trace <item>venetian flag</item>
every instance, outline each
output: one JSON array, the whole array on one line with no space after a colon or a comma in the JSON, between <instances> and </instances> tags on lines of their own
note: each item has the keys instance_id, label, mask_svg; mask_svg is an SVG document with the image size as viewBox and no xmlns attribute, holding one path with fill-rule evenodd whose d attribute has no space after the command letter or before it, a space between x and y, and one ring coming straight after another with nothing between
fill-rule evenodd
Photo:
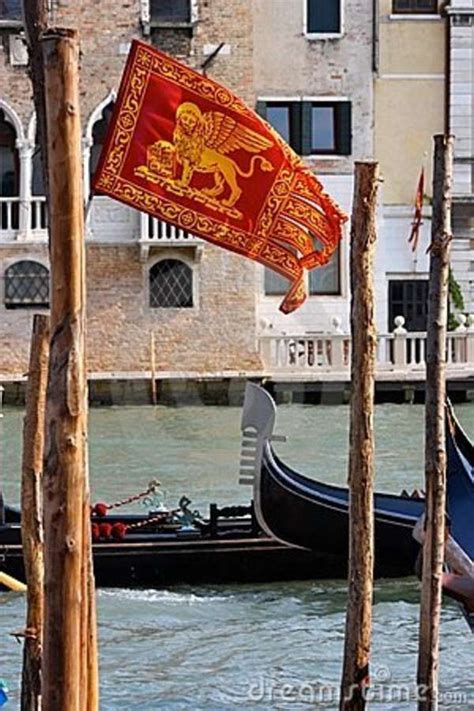
<instances>
[{"instance_id":1,"label":"venetian flag","mask_svg":"<svg viewBox=\"0 0 474 711\"><path fill-rule=\"evenodd\" d=\"M320 182L276 132L228 89L136 39L131 47L105 143L93 182L93 192L107 195L194 234L210 242L261 263L292 282L280 308L285 313L290 313L302 304L306 297L304 270L326 264L338 245L346 216L324 191Z\"/></svg>"},{"instance_id":2,"label":"venetian flag","mask_svg":"<svg viewBox=\"0 0 474 711\"><path fill-rule=\"evenodd\" d=\"M418 182L415 200L415 209L411 232L408 241L411 244L412 252L416 251L418 244L420 228L422 223L422 214L424 190L424 167L422 167Z\"/></svg>"}]
</instances>

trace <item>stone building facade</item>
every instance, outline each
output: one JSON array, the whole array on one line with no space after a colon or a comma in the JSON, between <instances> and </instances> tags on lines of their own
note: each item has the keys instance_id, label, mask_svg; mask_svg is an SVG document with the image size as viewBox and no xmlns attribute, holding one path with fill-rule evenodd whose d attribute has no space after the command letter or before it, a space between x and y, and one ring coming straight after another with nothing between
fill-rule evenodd
<instances>
[{"instance_id":1,"label":"stone building facade","mask_svg":"<svg viewBox=\"0 0 474 711\"><path fill-rule=\"evenodd\" d=\"M453 0L447 5L431 0L229 0L80 0L51 0L51 23L78 28L81 36L81 109L83 125L84 192L89 195L91 174L96 163L131 40L140 37L230 87L279 130L320 177L329 194L350 214L354 161L374 157L380 161L383 176L376 272L378 330L391 331L396 310L423 311L428 264L425 251L430 229L430 208L426 199L420 247L414 256L407 244L413 213L414 195L421 162L427 166L425 196L430 197L431 136L447 128L459 135L456 143L453 265L466 299L466 312L472 309L472 212L473 0ZM332 264L308 276L309 298L297 312L287 317L277 311L287 284L262 266L218 249L192 236L98 195L92 199L87 221L88 335L89 370L93 373L137 374L149 370L151 333L155 336L157 369L160 374L209 376L264 373L259 339L274 334L321 334L349 329L348 239L344 239ZM26 371L32 314L47 303L47 219L35 140L35 120L21 32L20 0L3 0L0 13L0 378L15 378ZM26 284L36 285L33 299Z\"/></svg>"},{"instance_id":2,"label":"stone building facade","mask_svg":"<svg viewBox=\"0 0 474 711\"><path fill-rule=\"evenodd\" d=\"M164 239L158 239L164 227L134 211L102 197L93 198L87 228L88 362L90 371L139 372L150 368L150 333L155 333L157 367L160 371L211 373L230 371L253 371L261 368L255 337L256 310L255 265L169 228ZM198 69L223 37L231 43L232 55L215 58L211 75L254 104L253 73L252 2L248 0L230 3L226 0L203 1L198 4L174 3L118 2L70 1L55 2L50 14L55 25L77 27L81 38L81 110L83 122L84 182L88 193L90 164L97 152L93 139L100 140L100 124L118 86L131 39L144 38ZM16 2L7 2L0 28L0 107L3 126L13 130L15 187L3 186L0 240L0 373L18 375L26 371L32 317L40 303L19 303L24 295L15 293L15 284L24 283L27 274L7 271L20 261L31 271L31 262L48 267L46 220L42 195L32 196L32 183L39 180L34 163L35 135L31 87L26 72ZM191 290L185 307L154 308L150 304L150 270L158 263L169 265L172 261L185 266L186 285Z\"/></svg>"}]
</instances>

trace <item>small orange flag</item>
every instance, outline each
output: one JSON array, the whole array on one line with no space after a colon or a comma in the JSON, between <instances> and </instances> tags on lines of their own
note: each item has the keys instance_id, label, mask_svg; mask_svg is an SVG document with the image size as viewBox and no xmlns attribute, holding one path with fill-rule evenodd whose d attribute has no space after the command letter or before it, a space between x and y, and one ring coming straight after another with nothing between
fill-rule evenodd
<instances>
[{"instance_id":1,"label":"small orange flag","mask_svg":"<svg viewBox=\"0 0 474 711\"><path fill-rule=\"evenodd\" d=\"M280 308L285 314L295 310L306 298L304 270L326 264L338 245L346 216L325 192L315 176L272 128L226 88L140 41L134 41L126 65L103 151L93 181L93 189L186 230L212 243L257 261L274 270L292 282Z\"/></svg>"},{"instance_id":2,"label":"small orange flag","mask_svg":"<svg viewBox=\"0 0 474 711\"><path fill-rule=\"evenodd\" d=\"M422 167L418 182L415 200L415 209L411 232L408 241L411 244L412 252L416 251L418 244L420 228L422 223L422 214L424 191L424 169Z\"/></svg>"}]
</instances>

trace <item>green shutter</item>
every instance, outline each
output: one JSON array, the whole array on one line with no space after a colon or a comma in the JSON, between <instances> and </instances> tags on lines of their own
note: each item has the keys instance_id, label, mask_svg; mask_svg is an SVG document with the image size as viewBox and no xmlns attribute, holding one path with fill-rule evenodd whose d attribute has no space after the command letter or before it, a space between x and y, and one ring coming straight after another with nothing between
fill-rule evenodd
<instances>
[{"instance_id":1,"label":"green shutter","mask_svg":"<svg viewBox=\"0 0 474 711\"><path fill-rule=\"evenodd\" d=\"M256 106L256 113L264 119L267 120L267 103L263 101L257 101Z\"/></svg>"},{"instance_id":2,"label":"green shutter","mask_svg":"<svg viewBox=\"0 0 474 711\"><path fill-rule=\"evenodd\" d=\"M313 105L309 102L301 102L301 155L308 155L312 153L312 117L311 110Z\"/></svg>"},{"instance_id":3,"label":"green shutter","mask_svg":"<svg viewBox=\"0 0 474 711\"><path fill-rule=\"evenodd\" d=\"M337 116L336 128L337 132L337 153L343 155L351 155L352 151L352 120L351 116L352 110L351 102L342 102L336 106Z\"/></svg>"}]
</instances>

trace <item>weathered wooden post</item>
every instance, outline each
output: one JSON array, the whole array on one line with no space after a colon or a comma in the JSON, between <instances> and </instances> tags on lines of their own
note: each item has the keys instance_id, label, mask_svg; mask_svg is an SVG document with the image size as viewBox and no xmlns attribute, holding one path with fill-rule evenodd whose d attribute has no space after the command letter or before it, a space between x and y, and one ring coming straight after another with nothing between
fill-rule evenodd
<instances>
[{"instance_id":1,"label":"weathered wooden post","mask_svg":"<svg viewBox=\"0 0 474 711\"><path fill-rule=\"evenodd\" d=\"M418 666L419 711L432 711L438 708L439 631L442 590L442 571L444 555L446 486L445 413L446 385L445 381L449 259L451 235L451 200L453 145L453 136L436 135L434 139L435 146L433 183L432 236L430 251L430 268L426 366L425 445L426 531L423 547L423 563Z\"/></svg>"},{"instance_id":2,"label":"weathered wooden post","mask_svg":"<svg viewBox=\"0 0 474 711\"><path fill-rule=\"evenodd\" d=\"M45 423L45 406L48 372L49 350L49 318L45 315L34 315L26 396L26 411L23 434L23 446L21 503L22 519L21 517L23 556L27 586L27 610L22 679L21 702L21 711L39 711L41 707L41 667L43 623L43 590L44 578L42 500L42 481Z\"/></svg>"},{"instance_id":3,"label":"weathered wooden post","mask_svg":"<svg viewBox=\"0 0 474 711\"><path fill-rule=\"evenodd\" d=\"M157 406L157 398L156 375L156 366L155 343L155 335L152 330L150 333L150 359L151 379L150 383L151 387L151 399L152 405Z\"/></svg>"},{"instance_id":4,"label":"weathered wooden post","mask_svg":"<svg viewBox=\"0 0 474 711\"><path fill-rule=\"evenodd\" d=\"M85 253L78 73L79 45L76 31L52 28L41 37L44 63L49 186L51 279L51 333L49 378L46 408L46 430L44 472L45 582L45 610L43 664L43 707L49 711L81 711L98 708L97 690L91 690L89 677L96 663L95 632L91 627L95 618L92 580L84 580L91 568L87 451L87 385L85 365Z\"/></svg>"},{"instance_id":5,"label":"weathered wooden post","mask_svg":"<svg viewBox=\"0 0 474 711\"><path fill-rule=\"evenodd\" d=\"M351 328L352 340L351 379L352 385L350 419L349 485L350 493L349 518L349 583L340 707L341 711L359 711L365 708L365 693L369 680L369 663L371 638L374 553L373 510L374 450L373 416L374 404L374 376L376 353L376 332L374 316L374 293L373 270L376 236L376 199L379 180L378 162L359 162L355 167L354 199L352 216L350 269L351 275Z\"/></svg>"}]
</instances>

